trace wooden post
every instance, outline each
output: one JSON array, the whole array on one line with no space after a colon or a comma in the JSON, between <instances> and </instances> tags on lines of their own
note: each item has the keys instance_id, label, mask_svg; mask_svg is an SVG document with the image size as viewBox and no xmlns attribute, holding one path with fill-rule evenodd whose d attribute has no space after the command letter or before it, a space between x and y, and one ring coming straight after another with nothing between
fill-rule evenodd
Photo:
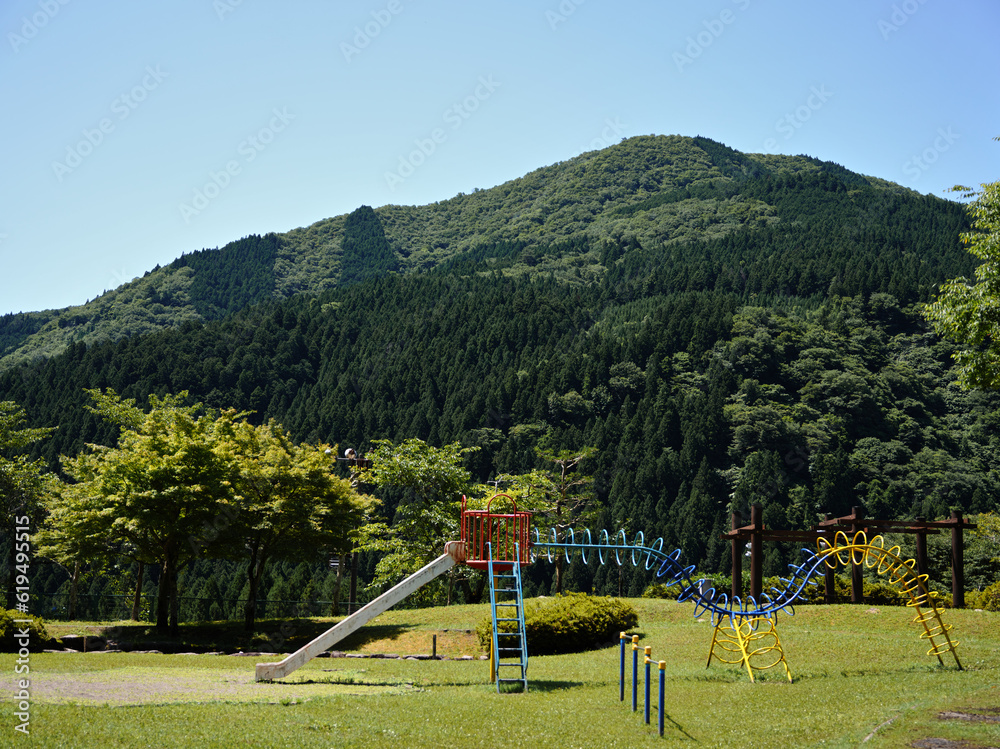
<instances>
[{"instance_id":1,"label":"wooden post","mask_svg":"<svg viewBox=\"0 0 1000 749\"><path fill-rule=\"evenodd\" d=\"M762 572L763 562L761 534L763 530L762 515L762 506L754 503L751 507L751 578L750 583L751 587L750 595L759 605L762 591Z\"/></svg>"},{"instance_id":2,"label":"wooden post","mask_svg":"<svg viewBox=\"0 0 1000 749\"><path fill-rule=\"evenodd\" d=\"M835 603L836 597L836 593L835 576L836 572L834 567L830 565L825 565L824 575L825 599L827 604L831 604ZM834 517L832 513L828 513L824 516L826 520L833 520Z\"/></svg>"},{"instance_id":3,"label":"wooden post","mask_svg":"<svg viewBox=\"0 0 1000 749\"><path fill-rule=\"evenodd\" d=\"M742 571L743 543L741 539L736 536L731 539L732 568L731 599L742 598ZM742 525L742 517L740 513L733 511L731 520L732 530L736 532Z\"/></svg>"},{"instance_id":4,"label":"wooden post","mask_svg":"<svg viewBox=\"0 0 1000 749\"><path fill-rule=\"evenodd\" d=\"M928 574L927 559L927 547L926 528L920 527L916 535L916 565L918 575L924 575ZM921 524L926 522L926 518L917 516L916 521Z\"/></svg>"},{"instance_id":5,"label":"wooden post","mask_svg":"<svg viewBox=\"0 0 1000 749\"><path fill-rule=\"evenodd\" d=\"M854 563L854 556L852 553L851 566L851 599L852 603L864 603L863 590L863 565ZM865 524L858 522L863 520L865 512L863 508L856 506L852 508L851 522L851 542L857 532L866 528Z\"/></svg>"},{"instance_id":6,"label":"wooden post","mask_svg":"<svg viewBox=\"0 0 1000 749\"><path fill-rule=\"evenodd\" d=\"M331 608L331 616L340 616L340 599L343 576L343 572L347 565L347 555L342 553L337 556L337 572L332 599L333 597Z\"/></svg>"},{"instance_id":7,"label":"wooden post","mask_svg":"<svg viewBox=\"0 0 1000 749\"><path fill-rule=\"evenodd\" d=\"M951 529L952 539L951 559L952 573L952 594L953 608L965 608L964 593L964 556L963 533L963 516L961 511L952 511L951 518L955 522Z\"/></svg>"}]
</instances>

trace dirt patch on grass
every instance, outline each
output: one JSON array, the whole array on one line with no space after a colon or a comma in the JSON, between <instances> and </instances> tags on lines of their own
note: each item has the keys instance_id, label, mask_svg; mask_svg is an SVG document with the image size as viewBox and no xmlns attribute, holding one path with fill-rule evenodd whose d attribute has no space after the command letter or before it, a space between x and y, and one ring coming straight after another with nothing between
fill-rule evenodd
<instances>
[{"instance_id":1,"label":"dirt patch on grass","mask_svg":"<svg viewBox=\"0 0 1000 749\"><path fill-rule=\"evenodd\" d=\"M379 694L405 692L413 689L412 684L366 681L363 671L349 669L305 672L297 679L268 683L256 683L252 672L234 669L183 669L127 667L87 673L34 673L31 682L33 702L41 704L83 703L121 706L126 705L217 702L265 702L282 703L338 694Z\"/></svg>"},{"instance_id":2,"label":"dirt patch on grass","mask_svg":"<svg viewBox=\"0 0 1000 749\"><path fill-rule=\"evenodd\" d=\"M942 720L955 720L978 723L1000 723L1000 708L990 707L983 708L971 708L961 711L947 711L939 713L938 718ZM953 740L941 738L928 738L915 741L909 745L917 749L1000 749L994 746L988 746L964 740Z\"/></svg>"},{"instance_id":3,"label":"dirt patch on grass","mask_svg":"<svg viewBox=\"0 0 1000 749\"><path fill-rule=\"evenodd\" d=\"M938 717L943 720L959 720L975 722L981 722L1000 723L1000 708L971 708L970 710L964 711L948 711L940 713Z\"/></svg>"}]
</instances>

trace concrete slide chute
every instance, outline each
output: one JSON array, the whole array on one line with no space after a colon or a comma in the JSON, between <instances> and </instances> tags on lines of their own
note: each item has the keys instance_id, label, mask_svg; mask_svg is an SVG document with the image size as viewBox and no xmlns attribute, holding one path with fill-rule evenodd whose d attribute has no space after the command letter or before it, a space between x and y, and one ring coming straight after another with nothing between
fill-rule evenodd
<instances>
[{"instance_id":1,"label":"concrete slide chute","mask_svg":"<svg viewBox=\"0 0 1000 749\"><path fill-rule=\"evenodd\" d=\"M460 542L449 542L445 548L445 553L363 607L279 662L275 663L260 663L255 666L255 681L268 681L283 678L349 635L423 586L447 571L458 562L464 561L464 545Z\"/></svg>"}]
</instances>

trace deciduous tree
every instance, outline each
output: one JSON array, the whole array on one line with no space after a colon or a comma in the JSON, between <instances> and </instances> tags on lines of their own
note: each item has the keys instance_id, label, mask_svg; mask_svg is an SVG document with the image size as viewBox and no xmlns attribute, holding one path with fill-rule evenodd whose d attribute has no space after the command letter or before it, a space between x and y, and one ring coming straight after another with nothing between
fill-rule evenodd
<instances>
[{"instance_id":1,"label":"deciduous tree","mask_svg":"<svg viewBox=\"0 0 1000 749\"><path fill-rule=\"evenodd\" d=\"M43 488L43 461L31 461L21 453L26 447L46 437L52 432L52 428L24 428L25 414L23 408L13 401L2 401L0 405L0 501L3 513L2 529L11 540L10 547L11 556L7 584L7 608L14 608L16 560L15 528L22 524L18 519L28 518L37 522L39 514L39 501Z\"/></svg>"},{"instance_id":2,"label":"deciduous tree","mask_svg":"<svg viewBox=\"0 0 1000 749\"><path fill-rule=\"evenodd\" d=\"M267 562L278 557L290 561L313 560L322 549L329 554L347 551L351 545L350 536L359 526L365 509L373 503L372 499L359 496L349 482L332 474L335 449L325 445L296 445L275 421L255 427L231 412L224 412L217 423L221 449L229 465L233 495L223 500L216 523L217 538L204 538L205 546L222 556L247 560L248 599L244 608L246 632L254 632L258 590Z\"/></svg>"},{"instance_id":3,"label":"deciduous tree","mask_svg":"<svg viewBox=\"0 0 1000 749\"><path fill-rule=\"evenodd\" d=\"M361 472L360 480L384 489L393 488L403 492L390 522L373 522L362 528L359 548L383 554L376 567L376 575L372 584L379 587L396 582L427 564L442 553L445 542L458 538L461 496L472 487L471 475L463 464L463 456L478 449L453 443L437 449L418 438L411 438L397 445L388 440L375 441L373 450L366 456L371 460L371 467Z\"/></svg>"},{"instance_id":4,"label":"deciduous tree","mask_svg":"<svg viewBox=\"0 0 1000 749\"><path fill-rule=\"evenodd\" d=\"M177 630L177 576L180 569L200 552L204 545L204 534L213 528L224 500L231 500L233 493L226 458L220 447L215 417L196 405L184 406L187 393L164 397L150 396L150 412L142 413L131 400L123 400L112 392L92 393L94 411L123 427L116 447L91 446L89 451L63 461L64 470L75 482L55 487L49 503L48 531L40 536L40 552L61 556L85 554L101 546L125 545L134 559L161 564L157 605L156 628L162 631Z\"/></svg>"},{"instance_id":5,"label":"deciduous tree","mask_svg":"<svg viewBox=\"0 0 1000 749\"><path fill-rule=\"evenodd\" d=\"M963 277L952 279L943 285L935 301L925 307L923 312L939 334L958 343L961 347L953 356L959 367L959 383L966 388L1000 389L1000 181L981 185L977 192L961 186L955 188L976 199L968 206L973 222L973 230L960 235L970 252L982 261L975 271L976 284Z\"/></svg>"}]
</instances>

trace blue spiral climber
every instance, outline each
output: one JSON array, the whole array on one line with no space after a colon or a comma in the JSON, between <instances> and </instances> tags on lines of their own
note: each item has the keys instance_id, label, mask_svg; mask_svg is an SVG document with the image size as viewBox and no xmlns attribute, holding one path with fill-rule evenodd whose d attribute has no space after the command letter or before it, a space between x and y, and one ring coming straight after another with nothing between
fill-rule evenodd
<instances>
[{"instance_id":1,"label":"blue spiral climber","mask_svg":"<svg viewBox=\"0 0 1000 749\"><path fill-rule=\"evenodd\" d=\"M643 532L637 532L631 544L624 530L611 534L601 530L595 543L590 529L563 529L561 541L555 527L544 535L536 527L530 554L533 560L543 553L551 562L561 554L569 564L577 554L586 565L595 549L602 565L613 560L619 566L630 563L637 568L642 563L647 571L656 567L655 577L664 578L667 586L682 585L677 601L693 601L695 618L708 611L715 627L709 660L714 656L724 663L743 663L753 681L754 671L782 664L791 679L775 627L778 612L794 615L793 604L810 584L816 583L827 570L849 565L864 566L888 577L889 582L908 600L907 605L917 612L913 621L924 627L920 638L931 644L927 654L936 656L943 666L942 656L950 651L960 671L962 666L949 633L952 627L941 620L943 606L937 594L929 590L927 575L915 572L915 561L902 559L898 545L887 548L881 535L869 540L864 531L858 531L851 537L841 531L831 536L817 537L817 550L803 549L804 560L800 565L790 564L788 578L779 578L784 588L773 587L757 601L752 595L744 599L716 591L704 578L692 581L693 567L680 564L681 549L666 553L662 537L647 546ZM728 624L729 633L719 631L723 623Z\"/></svg>"},{"instance_id":2,"label":"blue spiral climber","mask_svg":"<svg viewBox=\"0 0 1000 749\"><path fill-rule=\"evenodd\" d=\"M781 578L785 589L771 588L773 596L763 592L759 602L749 595L745 600L735 596L731 601L726 592L717 592L714 587L706 587L706 579L692 580L694 565L684 566L680 563L681 549L676 549L669 553L663 551L664 542L661 536L647 546L643 531L637 532L631 545L623 529L612 535L605 530L600 531L596 544L589 529L575 530L569 527L563 531L563 541L559 540L557 530L552 528L544 535L535 527L531 558L537 559L540 552L551 562L562 553L567 563L571 563L577 554L585 565L595 550L601 564L607 564L613 558L618 567L630 562L635 568L642 564L648 571L656 567L655 577L665 579L666 586L682 585L677 601L693 600L695 606L694 617L709 612L714 624L722 619L773 618L779 611L794 615L793 602L800 596L805 587L820 578L825 561L823 557L807 549L803 549L807 559L800 565L790 565L790 578Z\"/></svg>"}]
</instances>

